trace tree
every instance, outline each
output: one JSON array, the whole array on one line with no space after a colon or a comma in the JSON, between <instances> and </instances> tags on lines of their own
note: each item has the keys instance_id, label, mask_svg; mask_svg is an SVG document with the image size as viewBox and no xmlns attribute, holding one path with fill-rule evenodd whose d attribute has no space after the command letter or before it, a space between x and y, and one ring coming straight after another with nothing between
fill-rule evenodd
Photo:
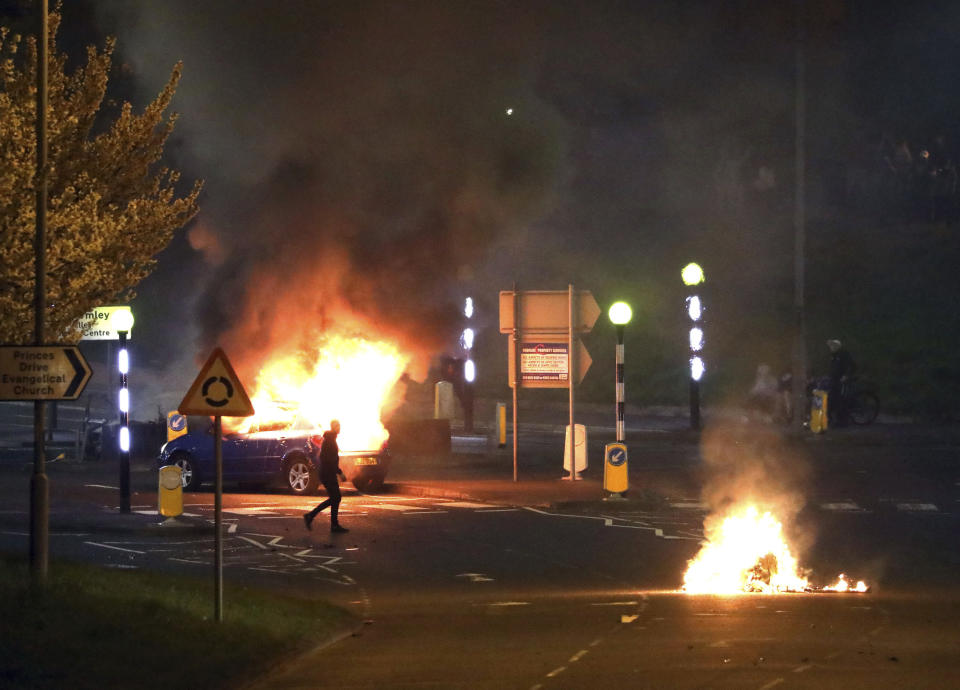
<instances>
[{"instance_id":1,"label":"tree","mask_svg":"<svg viewBox=\"0 0 960 690\"><path fill-rule=\"evenodd\" d=\"M188 193L178 192L179 172L159 165L164 145L174 126L176 114L165 115L180 78L181 64L174 66L169 81L139 116L128 101L112 117L102 112L115 42L109 38L102 50L88 46L85 63L68 75L67 57L54 46L61 15L55 10L49 16L48 187L45 329L50 341L66 342L78 341L77 320L94 306L129 301L137 284L153 270L156 255L170 243L174 232L195 216L201 184L198 180ZM35 124L37 47L35 37L23 38L0 26L0 343L30 343L33 335L36 144Z\"/></svg>"}]
</instances>

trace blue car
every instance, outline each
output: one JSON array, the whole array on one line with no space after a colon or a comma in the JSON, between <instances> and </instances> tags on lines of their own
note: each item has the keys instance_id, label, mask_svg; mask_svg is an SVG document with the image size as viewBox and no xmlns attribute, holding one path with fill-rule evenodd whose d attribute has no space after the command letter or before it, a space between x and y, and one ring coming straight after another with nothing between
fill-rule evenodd
<instances>
[{"instance_id":1,"label":"blue car","mask_svg":"<svg viewBox=\"0 0 960 690\"><path fill-rule=\"evenodd\" d=\"M316 493L319 485L319 467L318 456L322 432L319 428L275 427L258 428L248 433L224 433L222 440L223 482L265 485L280 483L293 494L304 495ZM215 479L213 423L208 419L205 424L195 424L191 417L191 426L207 427L200 431L192 431L162 445L157 461L158 467L176 464L181 470L184 490L198 490L203 483L212 483ZM340 466L346 477L358 490L370 492L381 490L391 461L388 448L385 442L377 451L340 451Z\"/></svg>"}]
</instances>

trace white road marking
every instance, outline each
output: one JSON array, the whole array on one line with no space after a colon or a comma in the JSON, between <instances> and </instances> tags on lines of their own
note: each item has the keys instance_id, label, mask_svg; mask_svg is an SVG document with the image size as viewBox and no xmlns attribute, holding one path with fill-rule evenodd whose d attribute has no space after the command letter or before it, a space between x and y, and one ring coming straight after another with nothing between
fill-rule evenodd
<instances>
[{"instance_id":1,"label":"white road marking","mask_svg":"<svg viewBox=\"0 0 960 690\"><path fill-rule=\"evenodd\" d=\"M545 676L548 678L552 678L560 674L566 670L566 666L562 666L550 672Z\"/></svg>"},{"instance_id":2,"label":"white road marking","mask_svg":"<svg viewBox=\"0 0 960 690\"><path fill-rule=\"evenodd\" d=\"M525 606L529 605L529 602L506 601L504 602L495 602L487 604L487 606L505 607L520 606Z\"/></svg>"},{"instance_id":3,"label":"white road marking","mask_svg":"<svg viewBox=\"0 0 960 690\"><path fill-rule=\"evenodd\" d=\"M907 512L936 512L940 509L934 504L928 503L898 503L896 508L900 511Z\"/></svg>"},{"instance_id":4,"label":"white road marking","mask_svg":"<svg viewBox=\"0 0 960 690\"><path fill-rule=\"evenodd\" d=\"M580 660L584 656L589 653L589 650L584 649L579 651L574 655L570 658L568 663L574 663Z\"/></svg>"},{"instance_id":5,"label":"white road marking","mask_svg":"<svg viewBox=\"0 0 960 690\"><path fill-rule=\"evenodd\" d=\"M602 643L602 638L598 638L596 639L590 643L589 647L595 647L600 644Z\"/></svg>"},{"instance_id":6,"label":"white road marking","mask_svg":"<svg viewBox=\"0 0 960 690\"><path fill-rule=\"evenodd\" d=\"M813 667L809 664L805 664L800 666L796 668L792 669L792 672L797 673L801 673Z\"/></svg>"},{"instance_id":7,"label":"white road marking","mask_svg":"<svg viewBox=\"0 0 960 690\"><path fill-rule=\"evenodd\" d=\"M780 677L760 687L759 690L769 690L774 687L784 682L784 678Z\"/></svg>"},{"instance_id":8,"label":"white road marking","mask_svg":"<svg viewBox=\"0 0 960 690\"><path fill-rule=\"evenodd\" d=\"M123 548L102 543L87 541L83 543L90 545L98 546L103 548L116 550L124 552L140 554L144 554L147 552L143 551Z\"/></svg>"},{"instance_id":9,"label":"white road marking","mask_svg":"<svg viewBox=\"0 0 960 690\"><path fill-rule=\"evenodd\" d=\"M635 601L626 601L622 602L606 602L592 603L591 606L624 606L635 605L639 602Z\"/></svg>"},{"instance_id":10,"label":"white road marking","mask_svg":"<svg viewBox=\"0 0 960 690\"><path fill-rule=\"evenodd\" d=\"M456 575L456 577L461 577L468 578L472 582L490 582L494 581L493 579L488 577L484 574L480 573L464 573Z\"/></svg>"},{"instance_id":11,"label":"white road marking","mask_svg":"<svg viewBox=\"0 0 960 690\"><path fill-rule=\"evenodd\" d=\"M84 487L95 488L101 488L106 489L115 490L119 491L119 487L116 487L107 485L95 484L85 484Z\"/></svg>"},{"instance_id":12,"label":"white road marking","mask_svg":"<svg viewBox=\"0 0 960 690\"><path fill-rule=\"evenodd\" d=\"M388 503L377 503L375 504L366 504L359 506L363 508L377 508L386 510L390 510L402 512L413 511L421 509L417 506L403 505Z\"/></svg>"},{"instance_id":13,"label":"white road marking","mask_svg":"<svg viewBox=\"0 0 960 690\"><path fill-rule=\"evenodd\" d=\"M685 509L706 510L708 506L704 503L697 501L680 501L682 502L668 503L669 507L676 509Z\"/></svg>"},{"instance_id":14,"label":"white road marking","mask_svg":"<svg viewBox=\"0 0 960 690\"><path fill-rule=\"evenodd\" d=\"M268 513L265 511L274 511L274 507L260 507L238 508L233 507L229 508L223 508L221 512L226 513L240 515L255 515L260 516L273 515L277 515L276 511Z\"/></svg>"},{"instance_id":15,"label":"white road marking","mask_svg":"<svg viewBox=\"0 0 960 690\"><path fill-rule=\"evenodd\" d=\"M821 509L830 511L849 512L861 512L863 509L857 504L853 502L839 502L835 503L824 503L820 504Z\"/></svg>"},{"instance_id":16,"label":"white road marking","mask_svg":"<svg viewBox=\"0 0 960 690\"><path fill-rule=\"evenodd\" d=\"M520 510L517 508L497 508L495 509L485 509L477 510L477 512L482 513L509 512L517 512Z\"/></svg>"},{"instance_id":17,"label":"white road marking","mask_svg":"<svg viewBox=\"0 0 960 690\"><path fill-rule=\"evenodd\" d=\"M489 504L477 503L466 501L446 501L439 504L445 507L475 508L490 508Z\"/></svg>"},{"instance_id":18,"label":"white road marking","mask_svg":"<svg viewBox=\"0 0 960 690\"><path fill-rule=\"evenodd\" d=\"M523 509L532 512L544 515L555 517L575 518L593 520L602 520L607 527L633 529L651 531L658 537L667 540L687 540L700 541L699 537L691 537L675 535L665 535L661 529L642 525L634 525L614 524L612 518L594 516L578 515L574 515L559 513L553 513L528 506L524 506Z\"/></svg>"},{"instance_id":19,"label":"white road marking","mask_svg":"<svg viewBox=\"0 0 960 690\"><path fill-rule=\"evenodd\" d=\"M267 546L255 540L242 535L241 534L238 538L248 542L264 550L267 550Z\"/></svg>"}]
</instances>

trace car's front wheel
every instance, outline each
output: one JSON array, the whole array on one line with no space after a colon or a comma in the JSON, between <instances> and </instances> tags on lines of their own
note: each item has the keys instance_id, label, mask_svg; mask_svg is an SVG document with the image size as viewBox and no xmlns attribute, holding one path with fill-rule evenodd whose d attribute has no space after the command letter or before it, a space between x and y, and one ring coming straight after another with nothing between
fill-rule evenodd
<instances>
[{"instance_id":1,"label":"car's front wheel","mask_svg":"<svg viewBox=\"0 0 960 690\"><path fill-rule=\"evenodd\" d=\"M171 457L171 464L180 468L181 472L181 482L184 490L190 491L194 491L198 489L200 485L200 477L197 471L195 462L192 457L185 453L178 453Z\"/></svg>"},{"instance_id":2,"label":"car's front wheel","mask_svg":"<svg viewBox=\"0 0 960 690\"><path fill-rule=\"evenodd\" d=\"M287 487L293 494L301 495L314 493L317 489L319 482L318 471L310 461L304 457L298 456L291 459L287 465L285 477Z\"/></svg>"}]
</instances>

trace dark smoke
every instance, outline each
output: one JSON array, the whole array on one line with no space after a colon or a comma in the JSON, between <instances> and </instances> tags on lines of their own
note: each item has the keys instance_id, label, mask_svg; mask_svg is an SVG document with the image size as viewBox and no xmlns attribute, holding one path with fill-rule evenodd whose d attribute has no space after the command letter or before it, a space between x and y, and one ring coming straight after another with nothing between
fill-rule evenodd
<instances>
[{"instance_id":1,"label":"dark smoke","mask_svg":"<svg viewBox=\"0 0 960 690\"><path fill-rule=\"evenodd\" d=\"M175 55L184 61L187 72L177 97L188 164L207 180L207 194L189 238L212 267L201 282L195 310L199 324L198 357L221 344L239 369L254 373L265 357L283 349L300 347L325 331L356 332L399 342L409 353L427 355L445 349L458 325L460 297L450 288L474 273L492 244L536 218L554 191L564 141L559 118L552 109L518 87L538 41L522 11L479 12L456 4L360 3L171 2L112 8L121 18L121 41L141 71L161 70Z\"/></svg>"}]
</instances>

